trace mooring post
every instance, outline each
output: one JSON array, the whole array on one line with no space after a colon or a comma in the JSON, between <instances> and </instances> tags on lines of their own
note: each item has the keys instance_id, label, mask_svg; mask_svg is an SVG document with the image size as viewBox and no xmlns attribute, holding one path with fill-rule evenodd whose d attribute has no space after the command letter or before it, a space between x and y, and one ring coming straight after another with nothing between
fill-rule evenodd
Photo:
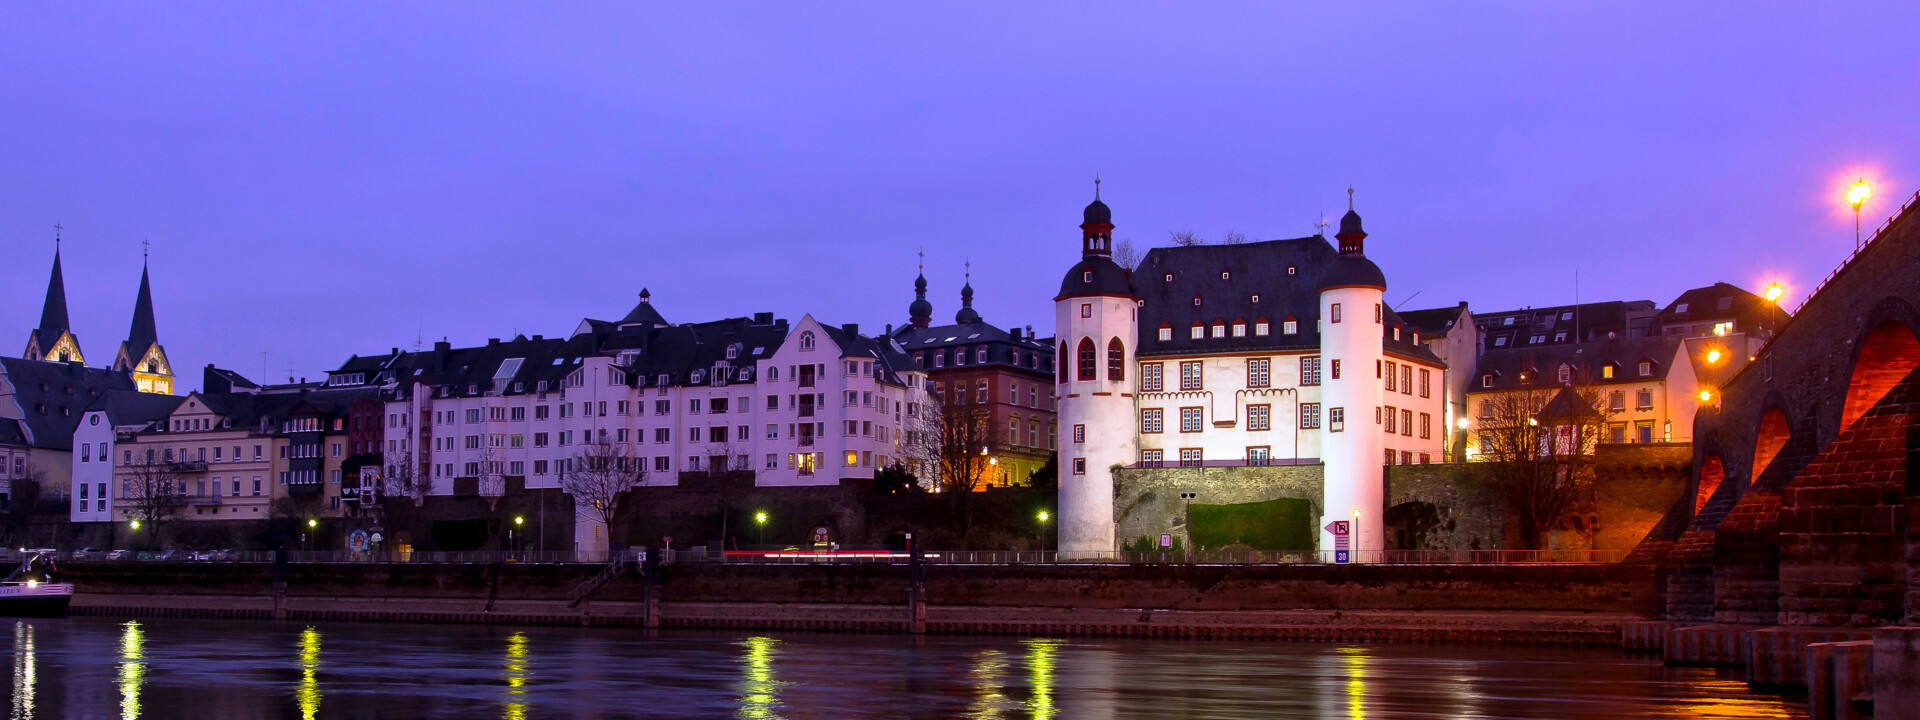
<instances>
[{"instance_id":1,"label":"mooring post","mask_svg":"<svg viewBox=\"0 0 1920 720\"><path fill-rule=\"evenodd\" d=\"M660 602L661 556L665 550L647 549L642 566L644 589L644 628L656 631L661 625Z\"/></svg>"},{"instance_id":2,"label":"mooring post","mask_svg":"<svg viewBox=\"0 0 1920 720\"><path fill-rule=\"evenodd\" d=\"M289 572L289 557L285 546L276 547L274 563L273 602L272 618L276 620L284 620L288 618L287 597L287 588Z\"/></svg>"},{"instance_id":3,"label":"mooring post","mask_svg":"<svg viewBox=\"0 0 1920 720\"><path fill-rule=\"evenodd\" d=\"M917 635L926 633L927 614L926 609L924 559L920 547L911 547L909 556L909 632Z\"/></svg>"}]
</instances>

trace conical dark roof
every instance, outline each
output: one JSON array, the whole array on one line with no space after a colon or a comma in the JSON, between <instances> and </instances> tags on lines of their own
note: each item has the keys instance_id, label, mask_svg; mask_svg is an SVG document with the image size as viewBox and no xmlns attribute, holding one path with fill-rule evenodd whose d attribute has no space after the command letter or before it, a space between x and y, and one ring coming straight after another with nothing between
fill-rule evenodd
<instances>
[{"instance_id":1,"label":"conical dark roof","mask_svg":"<svg viewBox=\"0 0 1920 720\"><path fill-rule=\"evenodd\" d=\"M642 324L657 326L665 326L669 324L660 313L651 306L650 299L650 293L647 289L643 288L639 295L640 301L617 325Z\"/></svg>"},{"instance_id":2,"label":"conical dark roof","mask_svg":"<svg viewBox=\"0 0 1920 720\"><path fill-rule=\"evenodd\" d=\"M56 249L40 324L36 331L39 346L42 352L49 351L58 341L61 334L70 330L67 305L64 290L63 274L60 253Z\"/></svg>"},{"instance_id":3,"label":"conical dark roof","mask_svg":"<svg viewBox=\"0 0 1920 720\"><path fill-rule=\"evenodd\" d=\"M1083 224L1111 224L1111 212L1109 207L1097 198L1083 210Z\"/></svg>"},{"instance_id":4,"label":"conical dark roof","mask_svg":"<svg viewBox=\"0 0 1920 720\"><path fill-rule=\"evenodd\" d=\"M148 270L143 265L143 270L130 329L127 340L128 349L133 355L132 360L137 362L147 349L157 342L157 332L151 298Z\"/></svg>"},{"instance_id":5,"label":"conical dark roof","mask_svg":"<svg viewBox=\"0 0 1920 720\"><path fill-rule=\"evenodd\" d=\"M1341 218L1339 234L1335 237L1352 234L1360 234L1364 236L1365 232L1362 228L1362 221L1360 216L1352 208Z\"/></svg>"}]
</instances>

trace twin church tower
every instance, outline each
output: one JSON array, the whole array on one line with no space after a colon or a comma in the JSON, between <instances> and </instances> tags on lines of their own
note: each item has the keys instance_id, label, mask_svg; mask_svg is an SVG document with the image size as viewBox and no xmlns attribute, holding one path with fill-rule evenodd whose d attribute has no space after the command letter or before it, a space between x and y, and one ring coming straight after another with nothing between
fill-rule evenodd
<instances>
[{"instance_id":1,"label":"twin church tower","mask_svg":"<svg viewBox=\"0 0 1920 720\"><path fill-rule=\"evenodd\" d=\"M157 336L148 271L144 262L130 329L126 340L122 342L111 366L112 370L129 372L138 391L162 394L173 394L174 373ZM60 252L57 247L39 326L30 333L23 356L27 359L54 362L86 363L78 336L71 329L66 300Z\"/></svg>"},{"instance_id":2,"label":"twin church tower","mask_svg":"<svg viewBox=\"0 0 1920 720\"><path fill-rule=\"evenodd\" d=\"M1128 269L1113 259L1111 210L1097 195L1083 212L1081 258L1068 270L1055 297L1060 440L1059 525L1061 552L1098 556L1138 538L1116 538L1115 469L1319 465L1324 476L1315 529L1335 520L1351 520L1351 547L1362 552L1383 550L1384 466L1441 457L1445 435L1444 364L1384 302L1385 275L1366 255L1361 217L1349 207L1332 245L1321 235L1286 240L1155 248ZM1334 537L1321 528L1320 550L1335 549Z\"/></svg>"}]
</instances>

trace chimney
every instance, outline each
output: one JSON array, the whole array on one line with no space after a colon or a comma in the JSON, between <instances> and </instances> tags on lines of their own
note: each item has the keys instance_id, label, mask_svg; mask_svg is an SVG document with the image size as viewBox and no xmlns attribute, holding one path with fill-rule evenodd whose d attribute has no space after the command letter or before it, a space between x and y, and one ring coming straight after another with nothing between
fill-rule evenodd
<instances>
[{"instance_id":1,"label":"chimney","mask_svg":"<svg viewBox=\"0 0 1920 720\"><path fill-rule=\"evenodd\" d=\"M852 339L859 336L859 327L857 323L842 324L841 330Z\"/></svg>"},{"instance_id":2,"label":"chimney","mask_svg":"<svg viewBox=\"0 0 1920 720\"><path fill-rule=\"evenodd\" d=\"M489 338L487 343L489 347L499 346L500 342L500 338Z\"/></svg>"},{"instance_id":3,"label":"chimney","mask_svg":"<svg viewBox=\"0 0 1920 720\"><path fill-rule=\"evenodd\" d=\"M893 333L893 324L887 324L885 334L890 337Z\"/></svg>"},{"instance_id":4,"label":"chimney","mask_svg":"<svg viewBox=\"0 0 1920 720\"><path fill-rule=\"evenodd\" d=\"M1028 325L1025 328L1025 333L1026 337L1030 340L1036 338L1033 327L1034 326Z\"/></svg>"},{"instance_id":5,"label":"chimney","mask_svg":"<svg viewBox=\"0 0 1920 720\"><path fill-rule=\"evenodd\" d=\"M543 340L543 335L534 334L531 339L535 342L539 342Z\"/></svg>"},{"instance_id":6,"label":"chimney","mask_svg":"<svg viewBox=\"0 0 1920 720\"><path fill-rule=\"evenodd\" d=\"M439 341L434 344L433 369L436 374L444 373L451 349L450 343L445 341Z\"/></svg>"},{"instance_id":7,"label":"chimney","mask_svg":"<svg viewBox=\"0 0 1920 720\"><path fill-rule=\"evenodd\" d=\"M1010 336L1013 340L1017 341L1021 339L1021 330L1018 328L1014 328L1009 331Z\"/></svg>"},{"instance_id":8,"label":"chimney","mask_svg":"<svg viewBox=\"0 0 1920 720\"><path fill-rule=\"evenodd\" d=\"M231 391L231 384L217 369L214 364L208 363L203 372L203 391L210 393L222 393Z\"/></svg>"}]
</instances>

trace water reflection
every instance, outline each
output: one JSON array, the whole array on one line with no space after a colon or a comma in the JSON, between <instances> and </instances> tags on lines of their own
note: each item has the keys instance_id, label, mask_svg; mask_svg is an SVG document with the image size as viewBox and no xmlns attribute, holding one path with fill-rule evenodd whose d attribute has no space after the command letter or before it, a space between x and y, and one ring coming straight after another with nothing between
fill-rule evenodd
<instances>
[{"instance_id":1,"label":"water reflection","mask_svg":"<svg viewBox=\"0 0 1920 720\"><path fill-rule=\"evenodd\" d=\"M740 688L740 704L738 718L781 718L776 710L778 704L777 687L772 665L776 652L776 640L762 636L754 636L743 641L746 653L746 673Z\"/></svg>"},{"instance_id":2,"label":"water reflection","mask_svg":"<svg viewBox=\"0 0 1920 720\"><path fill-rule=\"evenodd\" d=\"M968 709L968 715L974 717L987 717L994 716L1007 709L1010 704L1002 692L1003 678L1008 666L1003 651L988 649L976 653L972 668L968 675L969 682L975 688L976 696Z\"/></svg>"},{"instance_id":3,"label":"water reflection","mask_svg":"<svg viewBox=\"0 0 1920 720\"><path fill-rule=\"evenodd\" d=\"M1366 719L1366 693L1367 659L1364 649L1355 647L1339 648L1347 678L1346 687L1348 714L1349 720L1362 720Z\"/></svg>"},{"instance_id":4,"label":"water reflection","mask_svg":"<svg viewBox=\"0 0 1920 720\"><path fill-rule=\"evenodd\" d=\"M13 720L32 720L35 715L35 696L37 677L37 660L34 635L36 627L23 621L16 621L14 670L11 711Z\"/></svg>"},{"instance_id":5,"label":"water reflection","mask_svg":"<svg viewBox=\"0 0 1920 720\"><path fill-rule=\"evenodd\" d=\"M1055 656L1060 644L1058 640L1044 639L1032 639L1025 641L1028 653L1027 664L1032 695L1027 705L1030 715L1037 720L1043 720L1055 717L1057 712L1054 701Z\"/></svg>"},{"instance_id":6,"label":"water reflection","mask_svg":"<svg viewBox=\"0 0 1920 720\"><path fill-rule=\"evenodd\" d=\"M318 673L320 665L321 637L318 630L310 626L301 633L299 643L299 658L303 677L295 693L304 720L312 720L317 717L321 702L322 695L318 679Z\"/></svg>"},{"instance_id":7,"label":"water reflection","mask_svg":"<svg viewBox=\"0 0 1920 720\"><path fill-rule=\"evenodd\" d=\"M121 695L121 715L124 720L133 720L139 717L141 709L140 694L145 675L146 663L144 648L144 636L140 625L136 620L123 623L120 641L120 663L118 667L118 678Z\"/></svg>"},{"instance_id":8,"label":"water reflection","mask_svg":"<svg viewBox=\"0 0 1920 720\"><path fill-rule=\"evenodd\" d=\"M529 662L528 639L524 632L514 632L508 639L505 669L505 676L507 687L507 699L503 706L502 717L506 720L525 720L527 716L526 691L525 687Z\"/></svg>"}]
</instances>

